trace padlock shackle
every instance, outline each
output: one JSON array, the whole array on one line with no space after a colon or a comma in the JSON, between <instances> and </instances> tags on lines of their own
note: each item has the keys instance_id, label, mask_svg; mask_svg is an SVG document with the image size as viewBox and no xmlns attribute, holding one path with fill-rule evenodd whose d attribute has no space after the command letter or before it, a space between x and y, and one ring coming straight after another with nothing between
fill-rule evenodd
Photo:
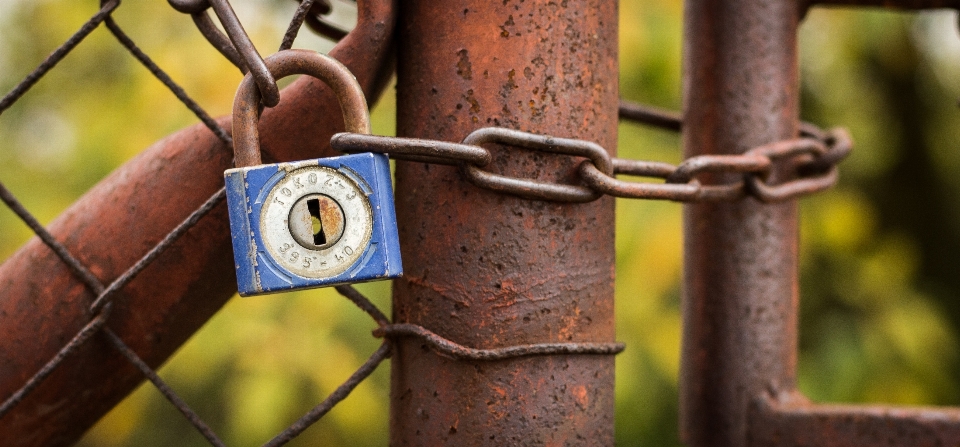
<instances>
[{"instance_id":1,"label":"padlock shackle","mask_svg":"<svg viewBox=\"0 0 960 447\"><path fill-rule=\"evenodd\" d=\"M304 74L317 78L330 86L340 103L345 127L348 132L370 134L370 119L364 94L354 75L340 62L328 56L310 50L292 49L275 53L264 60L269 70L276 80L295 74ZM252 76L248 74L244 78L237 91L234 104L232 126L235 161L235 167L246 167L262 164L258 129L261 95Z\"/></svg>"}]
</instances>

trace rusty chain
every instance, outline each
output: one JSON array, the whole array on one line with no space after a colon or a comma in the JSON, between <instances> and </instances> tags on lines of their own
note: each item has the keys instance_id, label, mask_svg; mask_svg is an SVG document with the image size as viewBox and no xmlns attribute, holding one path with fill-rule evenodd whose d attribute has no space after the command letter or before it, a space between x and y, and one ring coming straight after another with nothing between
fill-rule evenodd
<instances>
[{"instance_id":1,"label":"rusty chain","mask_svg":"<svg viewBox=\"0 0 960 447\"><path fill-rule=\"evenodd\" d=\"M610 158L602 147L587 141L546 136L503 128L483 128L473 132L457 145L413 139L344 134L334 136L331 145L342 152L386 152L396 159L458 165L468 180L478 187L530 199L563 202L590 202L606 194L617 197L688 202L734 200L750 195L764 202L781 201L827 189L836 183L838 175L835 166L852 151L852 141L846 131L838 128L825 132L807 123L802 126L800 138L782 141L755 148L739 155L707 155L690 158L677 166L659 162ZM280 102L276 82L245 32L228 0L167 0L175 9L191 15L201 32L211 44L245 73L250 69L260 91L263 105L270 108ZM483 169L491 160L489 152L480 145L498 143L542 152L578 156L591 159L580 164L577 171L582 184L553 184L495 174ZM303 21L319 33L338 41L347 33L322 19L333 10L329 0L300 0L300 5L284 37L280 50L289 49ZM622 119L675 131L681 130L682 122L677 114L621 100L619 115ZM620 174L641 177L663 179L665 183L642 183L622 181L615 177ZM227 32L227 37L215 27L206 11L212 7ZM699 176L725 179L725 183L702 183ZM775 184L769 182L786 176ZM479 150L486 154L476 158Z\"/></svg>"},{"instance_id":2,"label":"rusty chain","mask_svg":"<svg viewBox=\"0 0 960 447\"><path fill-rule=\"evenodd\" d=\"M824 190L835 184L838 177L836 165L852 152L852 141L847 131L841 127L825 131L805 122L801 127L800 137L759 146L737 155L704 155L688 158L678 165L661 162L611 158L605 149L594 143L582 140L551 137L499 127L481 128L471 133L460 143L344 133L334 135L330 142L333 148L345 153L364 152L385 153L396 159L459 166L466 179L481 188L529 199L562 202L590 202L604 195L627 198L677 201L681 202L728 201L750 196L764 202L777 202ZM496 174L484 169L492 161L492 154L481 145L493 143L547 153L568 155L583 158L576 170L581 184L548 183ZM677 115L636 104L622 102L620 109L621 118L676 131L680 130L682 123ZM664 183L630 182L617 179L619 174L662 179Z\"/></svg>"}]
</instances>

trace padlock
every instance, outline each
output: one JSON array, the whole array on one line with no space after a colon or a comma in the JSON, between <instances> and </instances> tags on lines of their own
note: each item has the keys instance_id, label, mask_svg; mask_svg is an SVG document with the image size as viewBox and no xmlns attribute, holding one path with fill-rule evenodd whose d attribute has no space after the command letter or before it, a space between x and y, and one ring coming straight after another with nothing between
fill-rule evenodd
<instances>
[{"instance_id":1,"label":"padlock","mask_svg":"<svg viewBox=\"0 0 960 447\"><path fill-rule=\"evenodd\" d=\"M388 158L383 154L364 153L278 164L261 164L258 129L260 93L248 74L239 88L234 106L233 127L236 168L225 171L226 191L239 294L245 296L399 277L402 270ZM340 102L346 127L349 132L370 134L369 114L362 90L350 71L334 59L312 51L287 49L264 60L277 79L293 74L306 74L322 80L334 90Z\"/></svg>"}]
</instances>

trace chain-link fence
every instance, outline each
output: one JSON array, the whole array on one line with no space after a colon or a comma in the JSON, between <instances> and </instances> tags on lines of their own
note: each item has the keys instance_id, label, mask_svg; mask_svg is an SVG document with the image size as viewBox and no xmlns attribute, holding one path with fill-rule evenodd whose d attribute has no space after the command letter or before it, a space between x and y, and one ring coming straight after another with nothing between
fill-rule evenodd
<instances>
[{"instance_id":1,"label":"chain-link fence","mask_svg":"<svg viewBox=\"0 0 960 447\"><path fill-rule=\"evenodd\" d=\"M56 355L0 406L0 417L9 412L57 368L61 362L91 338L102 334L132 365L136 366L212 445L225 445L202 419L132 350L111 330L105 326L110 314L113 295L127 284L173 242L187 231L224 198L223 190L215 194L118 278L109 284L103 284L29 213L6 187L0 184L0 197L37 235L97 297L87 309L91 316L90 322L69 341ZM119 42L158 79L219 138L228 144L232 143L229 132L222 127L136 45L110 15L120 6L119 0L104 2L100 9L41 64L0 100L0 113L10 107L100 25L104 25ZM303 431L341 400L389 354L389 347L385 344L351 378L326 400L285 431L274 438L266 445L282 445ZM301 6L292 20L280 50L289 49L313 1L307 0ZM386 318L361 296L353 292L349 296L364 309L373 312L379 322Z\"/></svg>"}]
</instances>

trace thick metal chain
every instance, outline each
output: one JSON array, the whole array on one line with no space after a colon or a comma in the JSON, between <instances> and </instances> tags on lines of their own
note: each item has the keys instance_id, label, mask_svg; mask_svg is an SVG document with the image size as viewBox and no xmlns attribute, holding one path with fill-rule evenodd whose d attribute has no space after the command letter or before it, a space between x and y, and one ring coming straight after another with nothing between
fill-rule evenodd
<instances>
[{"instance_id":1,"label":"thick metal chain","mask_svg":"<svg viewBox=\"0 0 960 447\"><path fill-rule=\"evenodd\" d=\"M561 202L590 202L604 195L628 198L678 201L682 202L731 201L750 196L764 202L777 202L828 189L836 183L838 176L836 165L852 152L852 141L847 131L841 127L825 131L804 122L798 138L776 142L754 148L738 155L703 155L690 158L677 165L661 162L611 158L604 148L589 141L551 137L499 127L481 128L471 133L460 143L344 133L336 134L330 142L333 148L343 152L375 152L388 154L395 159L459 166L467 180L479 187L524 198ZM577 168L580 184L557 184L495 174L484 169L492 160L491 153L481 145L495 143L536 151L584 158ZM639 122L678 131L682 124L676 115L633 104L621 104L620 116ZM622 175L664 179L664 183L622 181L616 177Z\"/></svg>"},{"instance_id":2,"label":"thick metal chain","mask_svg":"<svg viewBox=\"0 0 960 447\"><path fill-rule=\"evenodd\" d=\"M604 195L628 198L680 201L684 202L736 200L749 195L765 202L781 201L830 188L838 180L836 165L851 152L852 142L847 131L838 128L825 132L810 124L803 124L799 138L771 143L737 155L704 155L691 158L676 166L661 162L610 158L603 148L589 141L552 137L498 127L481 128L468 135L461 144L413 139L351 134L336 134L331 143L334 148L344 152L373 152L386 153L397 159L459 166L467 179L475 185L490 190L530 199L563 202L590 202ZM252 70L266 107L276 105L280 98L275 81L237 19L227 0L167 0L179 11L191 14L198 27L211 43L244 72ZM577 168L580 184L547 183L496 174L483 169L491 160L491 154L481 145L497 143L536 151L587 158ZM619 116L624 119L676 131L681 130L682 122L677 114L637 104L621 102ZM304 20L316 28L319 18L331 10L327 0L303 0L281 47L288 48ZM630 182L617 179L619 174L662 179L664 183ZM227 33L226 37L215 27L206 11L212 5ZM336 39L342 37L343 31L321 26L320 31Z\"/></svg>"}]
</instances>

